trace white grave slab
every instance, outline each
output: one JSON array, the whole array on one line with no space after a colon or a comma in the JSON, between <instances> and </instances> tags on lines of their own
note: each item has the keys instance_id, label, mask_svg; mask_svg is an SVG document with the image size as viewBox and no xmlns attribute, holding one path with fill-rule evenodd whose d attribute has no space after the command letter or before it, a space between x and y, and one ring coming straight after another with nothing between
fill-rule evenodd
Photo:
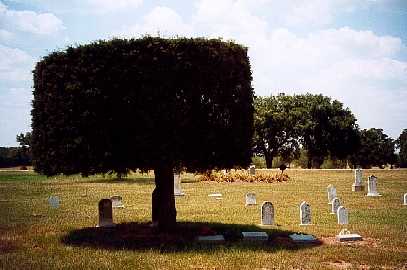
<instances>
[{"instance_id":1,"label":"white grave slab","mask_svg":"<svg viewBox=\"0 0 407 270\"><path fill-rule=\"evenodd\" d=\"M368 177L368 192L366 196L377 197L377 196L381 196L377 191L377 177L376 177L373 175L372 175Z\"/></svg>"},{"instance_id":2,"label":"white grave slab","mask_svg":"<svg viewBox=\"0 0 407 270\"><path fill-rule=\"evenodd\" d=\"M112 203L112 202L110 199L101 199L98 205L99 215L99 222L97 226L98 227L114 227L116 224L113 223Z\"/></svg>"},{"instance_id":3,"label":"white grave slab","mask_svg":"<svg viewBox=\"0 0 407 270\"><path fill-rule=\"evenodd\" d=\"M407 205L407 193L405 193L403 197L404 198L404 202L403 205Z\"/></svg>"},{"instance_id":4,"label":"white grave slab","mask_svg":"<svg viewBox=\"0 0 407 270\"><path fill-rule=\"evenodd\" d=\"M303 201L300 205L299 209L300 211L300 225L312 225L311 222L311 208L309 204L307 202Z\"/></svg>"},{"instance_id":5,"label":"white grave slab","mask_svg":"<svg viewBox=\"0 0 407 270\"><path fill-rule=\"evenodd\" d=\"M243 240L252 241L267 241L268 239L268 234L265 232L260 232L256 231L258 232L242 232L243 238Z\"/></svg>"},{"instance_id":6,"label":"white grave slab","mask_svg":"<svg viewBox=\"0 0 407 270\"><path fill-rule=\"evenodd\" d=\"M340 242L353 241L358 241L362 240L362 237L358 234L352 233L348 230L346 229L342 229L336 237Z\"/></svg>"},{"instance_id":7,"label":"white grave slab","mask_svg":"<svg viewBox=\"0 0 407 270\"><path fill-rule=\"evenodd\" d=\"M225 242L225 239L223 235L213 235L209 236L199 236L197 237L197 241L201 242L210 243L220 243Z\"/></svg>"},{"instance_id":8,"label":"white grave slab","mask_svg":"<svg viewBox=\"0 0 407 270\"><path fill-rule=\"evenodd\" d=\"M261 225L274 225L274 207L272 203L267 201L266 201L262 203L261 210Z\"/></svg>"},{"instance_id":9,"label":"white grave slab","mask_svg":"<svg viewBox=\"0 0 407 270\"><path fill-rule=\"evenodd\" d=\"M220 197L224 196L220 193L212 193L207 196L209 197Z\"/></svg>"},{"instance_id":10,"label":"white grave slab","mask_svg":"<svg viewBox=\"0 0 407 270\"><path fill-rule=\"evenodd\" d=\"M255 175L255 165L250 165L249 170L249 174L251 175Z\"/></svg>"},{"instance_id":11,"label":"white grave slab","mask_svg":"<svg viewBox=\"0 0 407 270\"><path fill-rule=\"evenodd\" d=\"M342 205L341 204L339 198L336 197L332 200L331 205L331 214L335 214L336 216L338 208Z\"/></svg>"},{"instance_id":12,"label":"white grave slab","mask_svg":"<svg viewBox=\"0 0 407 270\"><path fill-rule=\"evenodd\" d=\"M183 196L186 194L182 191L181 186L181 178L180 174L174 174L174 195L177 196Z\"/></svg>"},{"instance_id":13,"label":"white grave slab","mask_svg":"<svg viewBox=\"0 0 407 270\"><path fill-rule=\"evenodd\" d=\"M246 206L251 205L255 205L257 204L256 199L256 194L254 193L247 193L246 196L246 204L245 204Z\"/></svg>"},{"instance_id":14,"label":"white grave slab","mask_svg":"<svg viewBox=\"0 0 407 270\"><path fill-rule=\"evenodd\" d=\"M292 234L288 236L290 237L290 239L297 243L311 243L317 241L317 238L315 236L307 234Z\"/></svg>"},{"instance_id":15,"label":"white grave slab","mask_svg":"<svg viewBox=\"0 0 407 270\"><path fill-rule=\"evenodd\" d=\"M59 208L60 202L60 200L58 196L51 196L48 198L48 202L51 207L55 209Z\"/></svg>"},{"instance_id":16,"label":"white grave slab","mask_svg":"<svg viewBox=\"0 0 407 270\"><path fill-rule=\"evenodd\" d=\"M124 208L123 202L122 201L122 197L118 195L115 195L110 198L110 199L112 202L112 207L115 208Z\"/></svg>"},{"instance_id":17,"label":"white grave slab","mask_svg":"<svg viewBox=\"0 0 407 270\"><path fill-rule=\"evenodd\" d=\"M361 168L357 168L355 171L355 181L353 185L352 186L352 191L356 192L357 191L363 191L364 189L362 177L363 177L363 172Z\"/></svg>"},{"instance_id":18,"label":"white grave slab","mask_svg":"<svg viewBox=\"0 0 407 270\"><path fill-rule=\"evenodd\" d=\"M337 193L336 189L333 185L329 184L331 185L328 185L327 190L328 200L328 204L331 204L332 200L336 197L337 197Z\"/></svg>"},{"instance_id":19,"label":"white grave slab","mask_svg":"<svg viewBox=\"0 0 407 270\"><path fill-rule=\"evenodd\" d=\"M337 220L339 225L345 225L349 224L348 217L348 210L343 206L339 206L339 208L337 210Z\"/></svg>"}]
</instances>

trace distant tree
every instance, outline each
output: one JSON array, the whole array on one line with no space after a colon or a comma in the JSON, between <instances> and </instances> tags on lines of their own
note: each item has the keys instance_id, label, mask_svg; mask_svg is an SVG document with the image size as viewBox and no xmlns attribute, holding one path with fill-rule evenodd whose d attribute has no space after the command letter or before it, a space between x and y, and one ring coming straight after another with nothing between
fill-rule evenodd
<instances>
[{"instance_id":1,"label":"distant tree","mask_svg":"<svg viewBox=\"0 0 407 270\"><path fill-rule=\"evenodd\" d=\"M252 154L251 145L253 129L253 93L250 66L246 48L232 42L223 42L216 39L167 39L147 37L141 39L101 41L50 54L37 64L34 73L34 97L32 115L32 152L35 171L48 175L80 173L86 175L113 171L122 174L135 169L154 169L156 186L152 195L152 221L162 230L170 230L176 225L176 214L173 185L175 169L183 167L190 171L199 171L215 168L231 168L235 166L249 166Z\"/></svg>"},{"instance_id":2,"label":"distant tree","mask_svg":"<svg viewBox=\"0 0 407 270\"><path fill-rule=\"evenodd\" d=\"M400 167L403 168L407 168L407 129L404 129L397 140L397 147L400 149L399 156Z\"/></svg>"},{"instance_id":3,"label":"distant tree","mask_svg":"<svg viewBox=\"0 0 407 270\"><path fill-rule=\"evenodd\" d=\"M395 153L395 141L391 138L384 134L382 129L370 128L372 129L365 129L361 131L361 144L358 152L354 154L351 158L352 163L355 165L359 165L365 168L369 168L372 166L377 166L382 167L387 164L394 165L397 161L397 157Z\"/></svg>"},{"instance_id":4,"label":"distant tree","mask_svg":"<svg viewBox=\"0 0 407 270\"><path fill-rule=\"evenodd\" d=\"M329 155L333 159L337 159L342 160L346 158L357 150L360 141L358 127L356 123L356 119L348 108L343 108L343 104L336 100L332 100L328 97L321 95L315 95L307 94L305 95L295 96L302 109L302 120L300 121L301 137L301 142L307 154L308 160L307 168L317 167L318 169Z\"/></svg>"},{"instance_id":5,"label":"distant tree","mask_svg":"<svg viewBox=\"0 0 407 270\"><path fill-rule=\"evenodd\" d=\"M284 159L293 156L297 156L299 152L299 127L298 125L301 113L298 109L292 96L287 96L283 94L279 94L279 95L267 97L255 97L255 106L254 127L255 131L254 136L254 152L265 157L267 169L272 167L273 158L279 155Z\"/></svg>"}]
</instances>

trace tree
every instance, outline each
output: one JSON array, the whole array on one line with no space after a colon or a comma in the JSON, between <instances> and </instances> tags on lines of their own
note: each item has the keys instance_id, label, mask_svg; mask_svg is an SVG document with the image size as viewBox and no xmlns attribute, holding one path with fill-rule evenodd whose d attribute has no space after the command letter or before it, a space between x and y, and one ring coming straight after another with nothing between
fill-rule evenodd
<instances>
[{"instance_id":1,"label":"tree","mask_svg":"<svg viewBox=\"0 0 407 270\"><path fill-rule=\"evenodd\" d=\"M350 155L354 153L358 147L360 142L358 127L356 123L356 119L348 108L343 108L343 104L336 100L332 100L328 97L321 95L315 95L308 94L296 96L300 107L303 109L302 115L302 119L299 124L301 127L301 142L306 151L308 158L308 168L314 167L319 168L323 162L325 158L329 156L333 159L345 159Z\"/></svg>"},{"instance_id":2,"label":"tree","mask_svg":"<svg viewBox=\"0 0 407 270\"><path fill-rule=\"evenodd\" d=\"M254 137L254 152L261 155L264 155L267 168L271 168L272 164L273 158L279 155L283 158L288 158L291 156L297 156L299 152L299 144L298 139L299 135L298 122L300 114L292 96L287 96L283 94L278 94L280 95L267 97L255 97L255 107L254 126L255 130Z\"/></svg>"},{"instance_id":3,"label":"tree","mask_svg":"<svg viewBox=\"0 0 407 270\"><path fill-rule=\"evenodd\" d=\"M383 167L383 165L390 164L392 165L396 163L397 157L395 154L395 141L384 134L382 129L370 128L372 129L365 129L361 131L361 142L359 150L352 156L351 160L354 165L359 165L365 168L369 168L372 166L376 166Z\"/></svg>"},{"instance_id":4,"label":"tree","mask_svg":"<svg viewBox=\"0 0 407 270\"><path fill-rule=\"evenodd\" d=\"M251 87L251 72L246 48L232 42L224 42L214 39L167 39L147 37L141 39L101 41L52 53L38 62L34 71L34 97L32 115L32 142L33 164L36 171L47 175L80 173L84 176L112 171L123 174L130 170L140 169L144 170L153 169L155 174L155 188L152 195L152 220L162 230L171 230L176 224L176 213L173 189L173 172L178 168L185 168L190 171L198 171L215 168L231 168L235 166L248 166L251 158L251 142L253 130L253 91Z\"/></svg>"},{"instance_id":5,"label":"tree","mask_svg":"<svg viewBox=\"0 0 407 270\"><path fill-rule=\"evenodd\" d=\"M399 154L400 166L402 168L407 168L407 129L404 129L397 140L397 146L400 150Z\"/></svg>"}]
</instances>

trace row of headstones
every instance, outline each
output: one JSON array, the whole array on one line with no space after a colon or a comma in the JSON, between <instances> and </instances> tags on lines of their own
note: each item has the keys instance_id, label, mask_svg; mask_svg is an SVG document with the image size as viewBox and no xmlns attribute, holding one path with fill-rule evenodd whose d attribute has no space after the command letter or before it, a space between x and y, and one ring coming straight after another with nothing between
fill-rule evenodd
<instances>
[{"instance_id":1,"label":"row of headstones","mask_svg":"<svg viewBox=\"0 0 407 270\"><path fill-rule=\"evenodd\" d=\"M337 220L338 224L343 225L348 224L349 220L348 215L348 211L341 203L338 197L337 198L336 188L332 185L328 185L327 189L328 197L328 202L331 206L331 214L335 214L337 216Z\"/></svg>"}]
</instances>

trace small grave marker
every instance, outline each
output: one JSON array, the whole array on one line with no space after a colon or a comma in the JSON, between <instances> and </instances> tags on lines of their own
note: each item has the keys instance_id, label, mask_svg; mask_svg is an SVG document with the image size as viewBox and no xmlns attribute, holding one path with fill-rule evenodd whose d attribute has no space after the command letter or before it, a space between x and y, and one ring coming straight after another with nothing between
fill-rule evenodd
<instances>
[{"instance_id":1,"label":"small grave marker","mask_svg":"<svg viewBox=\"0 0 407 270\"><path fill-rule=\"evenodd\" d=\"M403 197L404 198L404 202L403 205L407 205L407 193L405 193Z\"/></svg>"},{"instance_id":2,"label":"small grave marker","mask_svg":"<svg viewBox=\"0 0 407 270\"><path fill-rule=\"evenodd\" d=\"M198 236L197 239L198 242L209 243L221 243L225 242L225 239L223 235L211 235L209 236Z\"/></svg>"},{"instance_id":3,"label":"small grave marker","mask_svg":"<svg viewBox=\"0 0 407 270\"><path fill-rule=\"evenodd\" d=\"M113 202L109 199L101 199L98 205L99 215L99 222L97 226L98 227L114 227L115 225L113 222L112 203Z\"/></svg>"},{"instance_id":4,"label":"small grave marker","mask_svg":"<svg viewBox=\"0 0 407 270\"><path fill-rule=\"evenodd\" d=\"M376 177L373 175L372 175L368 177L368 191L367 196L375 197L380 196L381 196L377 191L377 177Z\"/></svg>"},{"instance_id":5,"label":"small grave marker","mask_svg":"<svg viewBox=\"0 0 407 270\"><path fill-rule=\"evenodd\" d=\"M300 225L311 225L311 208L309 204L307 202L303 201L300 205Z\"/></svg>"},{"instance_id":6,"label":"small grave marker","mask_svg":"<svg viewBox=\"0 0 407 270\"><path fill-rule=\"evenodd\" d=\"M182 192L181 185L181 178L180 174L174 174L174 195L177 196L184 196L185 194L186 193Z\"/></svg>"},{"instance_id":7,"label":"small grave marker","mask_svg":"<svg viewBox=\"0 0 407 270\"><path fill-rule=\"evenodd\" d=\"M358 234L352 233L351 234L349 230L345 229L344 229L340 231L340 232L336 237L340 242L353 241L358 241L362 240L362 237Z\"/></svg>"},{"instance_id":8,"label":"small grave marker","mask_svg":"<svg viewBox=\"0 0 407 270\"><path fill-rule=\"evenodd\" d=\"M349 223L348 218L348 210L343 206L339 206L339 208L337 210L337 216L338 224L341 225L347 225Z\"/></svg>"},{"instance_id":9,"label":"small grave marker","mask_svg":"<svg viewBox=\"0 0 407 270\"><path fill-rule=\"evenodd\" d=\"M249 170L250 175L255 175L255 165L250 165Z\"/></svg>"},{"instance_id":10,"label":"small grave marker","mask_svg":"<svg viewBox=\"0 0 407 270\"><path fill-rule=\"evenodd\" d=\"M292 234L288 236L290 237L290 239L297 243L312 243L317 242L317 238L315 236L307 234Z\"/></svg>"},{"instance_id":11,"label":"small grave marker","mask_svg":"<svg viewBox=\"0 0 407 270\"><path fill-rule=\"evenodd\" d=\"M60 202L60 200L58 196L51 196L48 198L48 202L51 207L55 209L59 208Z\"/></svg>"},{"instance_id":12,"label":"small grave marker","mask_svg":"<svg viewBox=\"0 0 407 270\"><path fill-rule=\"evenodd\" d=\"M355 171L355 181L353 185L352 186L352 191L356 192L357 191L363 191L364 189L363 183L362 180L363 173L361 168L357 168Z\"/></svg>"},{"instance_id":13,"label":"small grave marker","mask_svg":"<svg viewBox=\"0 0 407 270\"><path fill-rule=\"evenodd\" d=\"M245 204L246 206L251 205L255 205L257 204L256 199L256 194L254 193L247 193L246 196L246 204Z\"/></svg>"},{"instance_id":14,"label":"small grave marker","mask_svg":"<svg viewBox=\"0 0 407 270\"><path fill-rule=\"evenodd\" d=\"M329 184L331 185L328 185L327 189L328 197L328 204L331 204L332 200L336 197L337 197L337 194L336 189L333 185Z\"/></svg>"},{"instance_id":15,"label":"small grave marker","mask_svg":"<svg viewBox=\"0 0 407 270\"><path fill-rule=\"evenodd\" d=\"M122 201L122 197L118 195L115 195L110 198L110 199L112 202L112 207L115 208L124 208L123 202Z\"/></svg>"},{"instance_id":16,"label":"small grave marker","mask_svg":"<svg viewBox=\"0 0 407 270\"><path fill-rule=\"evenodd\" d=\"M260 232L256 231L258 232L242 232L243 238L243 240L250 241L267 241L268 239L268 234L265 232Z\"/></svg>"},{"instance_id":17,"label":"small grave marker","mask_svg":"<svg viewBox=\"0 0 407 270\"><path fill-rule=\"evenodd\" d=\"M274 207L272 203L267 201L264 201L261 207L261 225L274 225Z\"/></svg>"},{"instance_id":18,"label":"small grave marker","mask_svg":"<svg viewBox=\"0 0 407 270\"><path fill-rule=\"evenodd\" d=\"M337 214L337 210L341 204L339 198L336 197L332 200L331 205L331 214L335 214L335 215Z\"/></svg>"}]
</instances>

